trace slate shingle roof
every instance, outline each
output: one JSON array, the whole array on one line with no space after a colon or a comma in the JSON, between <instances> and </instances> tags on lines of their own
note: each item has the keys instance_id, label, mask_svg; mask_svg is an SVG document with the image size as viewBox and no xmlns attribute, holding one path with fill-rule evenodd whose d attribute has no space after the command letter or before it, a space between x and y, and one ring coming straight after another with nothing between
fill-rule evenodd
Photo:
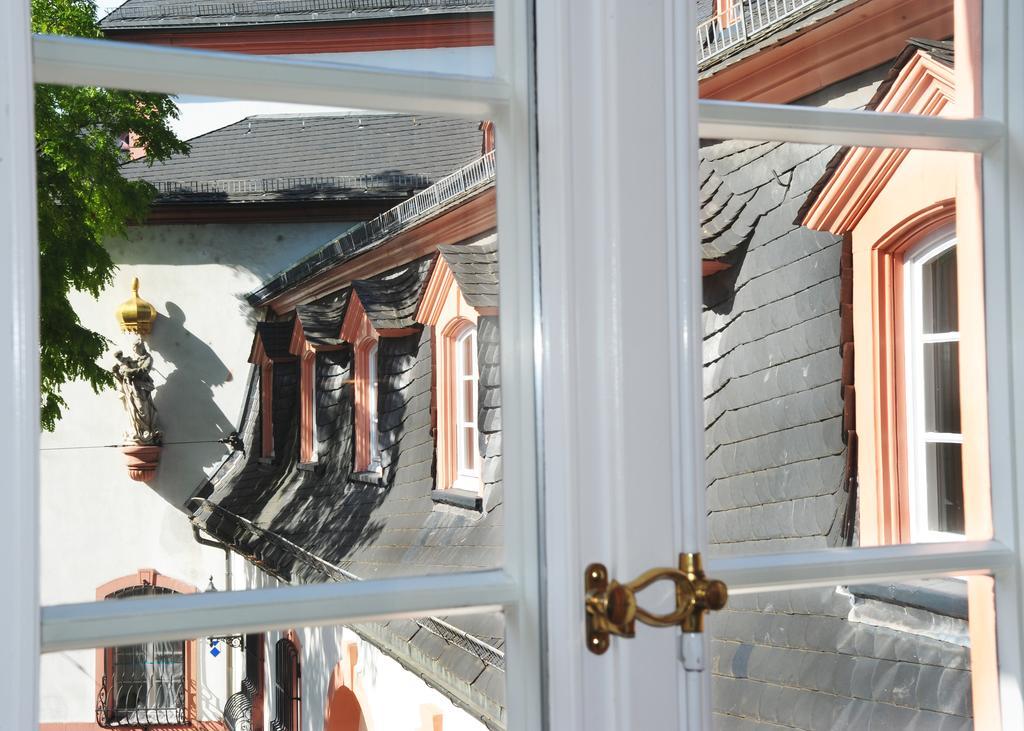
<instances>
[{"instance_id":1,"label":"slate shingle roof","mask_svg":"<svg viewBox=\"0 0 1024 731\"><path fill-rule=\"evenodd\" d=\"M503 491L501 461L501 398L497 318L481 317L478 322L480 448L484 503L483 513L434 502L434 441L431 412L432 358L431 334L425 329L406 336L381 338L378 343L378 421L381 462L381 480L354 473L354 417L351 344L316 354L317 466L314 472L298 468L297 362L274 364L273 415L275 459L271 465L248 450L228 458L193 505L193 520L272 574L291 582L339 581L493 568L503 563ZM493 728L504 727L504 630L500 614L358 625L353 629ZM381 327L409 327L434 259L427 257L353 285ZM347 289L297 310L307 332L334 332L351 290ZM246 445L261 443L258 379L253 379L241 434ZM290 331L292 320L280 323Z\"/></svg>"},{"instance_id":2,"label":"slate shingle roof","mask_svg":"<svg viewBox=\"0 0 1024 731\"><path fill-rule=\"evenodd\" d=\"M467 303L475 308L486 307L497 307L499 303L497 234L490 234L475 241L456 245L443 245L438 248L452 272Z\"/></svg>"},{"instance_id":3,"label":"slate shingle roof","mask_svg":"<svg viewBox=\"0 0 1024 731\"><path fill-rule=\"evenodd\" d=\"M359 579L492 568L501 564L503 555L500 456L500 400L498 385L496 326L485 317L478 326L481 355L481 424L485 426L482 449L485 481L491 484L486 514L438 507L431 498L433 454L430 411L431 351L429 332L379 340L379 415L383 478L381 485L353 479L353 404L351 347L316 354L318 465L316 473L297 469L298 413L294 406L296 364L275 371L274 410L276 464L268 465L238 452L213 479L214 488L208 500L195 503L194 521L274 574L294 582ZM410 667L420 661L426 679L494 728L504 725L503 628L500 616L481 615L440 620L439 626L402 621L353 628ZM259 441L258 407L253 409L243 429L246 444ZM439 636L448 624L476 639L468 643Z\"/></svg>"},{"instance_id":4,"label":"slate shingle roof","mask_svg":"<svg viewBox=\"0 0 1024 731\"><path fill-rule=\"evenodd\" d=\"M351 285L357 294L371 323L377 330L405 328L415 325L415 314L436 255L430 255L366 280L356 280Z\"/></svg>"},{"instance_id":5,"label":"slate shingle roof","mask_svg":"<svg viewBox=\"0 0 1024 731\"><path fill-rule=\"evenodd\" d=\"M306 340L315 345L339 345L342 341L338 338L350 298L351 290L347 288L339 292L307 304L296 306L296 316L302 328Z\"/></svg>"},{"instance_id":6,"label":"slate shingle roof","mask_svg":"<svg viewBox=\"0 0 1024 731\"><path fill-rule=\"evenodd\" d=\"M214 0L210 2L198 2L191 0L128 0L101 20L100 25L104 31L241 26L361 21L388 19L399 17L433 17L455 14L493 12L493 0Z\"/></svg>"},{"instance_id":7,"label":"slate shingle roof","mask_svg":"<svg viewBox=\"0 0 1024 731\"><path fill-rule=\"evenodd\" d=\"M274 360L290 358L289 348L292 331L292 326L290 322L258 322L256 326L257 336L263 344L264 351L268 357Z\"/></svg>"},{"instance_id":8,"label":"slate shingle roof","mask_svg":"<svg viewBox=\"0 0 1024 731\"><path fill-rule=\"evenodd\" d=\"M712 554L772 552L827 548L845 543L839 532L849 502L842 380L840 272L844 241L830 234L812 231L793 223L810 190L822 175L836 147L731 141L704 145L701 151L702 254L729 262L730 268L704 279L704 373L708 526ZM969 649L959 644L851 621L851 610L867 601L833 588L734 597L711 624L714 714L717 729L799 728L820 731L832 729L969 728L971 724ZM898 626L912 610L877 600L871 607ZM956 689L952 695L937 692L942 682Z\"/></svg>"},{"instance_id":9,"label":"slate shingle roof","mask_svg":"<svg viewBox=\"0 0 1024 731\"><path fill-rule=\"evenodd\" d=\"M149 167L143 159L122 167L125 178L149 181L158 188L157 203L182 202L216 203L237 202L267 202L380 198L401 199L436 182L480 155L482 140L478 122L419 115L323 113L319 114L255 115L190 140L191 152Z\"/></svg>"}]
</instances>

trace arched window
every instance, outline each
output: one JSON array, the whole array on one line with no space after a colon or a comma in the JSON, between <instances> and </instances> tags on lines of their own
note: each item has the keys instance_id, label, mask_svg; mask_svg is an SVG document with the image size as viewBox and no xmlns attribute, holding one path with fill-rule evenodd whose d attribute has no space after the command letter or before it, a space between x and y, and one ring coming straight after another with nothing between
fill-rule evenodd
<instances>
[{"instance_id":1,"label":"arched window","mask_svg":"<svg viewBox=\"0 0 1024 731\"><path fill-rule=\"evenodd\" d=\"M477 421L478 407L478 386L479 380L477 356L477 328L468 323L456 331L454 338L454 367L452 375L452 389L455 395L455 417L454 421L457 474L454 486L478 489L480 472L479 430Z\"/></svg>"},{"instance_id":2,"label":"arched window","mask_svg":"<svg viewBox=\"0 0 1024 731\"><path fill-rule=\"evenodd\" d=\"M96 705L96 724L103 728L131 728L185 725L190 722L192 713L187 703L186 690L189 683L195 681L191 642L179 641L152 642L97 650L98 682ZM106 584L97 591L97 599L114 600L192 592L194 588L163 576L149 568Z\"/></svg>"},{"instance_id":3,"label":"arched window","mask_svg":"<svg viewBox=\"0 0 1024 731\"><path fill-rule=\"evenodd\" d=\"M312 463L317 461L316 388L315 384L316 368L316 353L311 349L302 354L300 379L301 397L300 412L303 429L300 439L300 461L304 463Z\"/></svg>"},{"instance_id":4,"label":"arched window","mask_svg":"<svg viewBox=\"0 0 1024 731\"><path fill-rule=\"evenodd\" d=\"M275 693L276 719L273 726L277 731L299 731L301 719L301 665L297 646L291 639L283 638L277 642L275 649Z\"/></svg>"},{"instance_id":5,"label":"arched window","mask_svg":"<svg viewBox=\"0 0 1024 731\"><path fill-rule=\"evenodd\" d=\"M965 531L962 462L963 438L960 409L959 336L957 297L957 242L948 232L930 238L907 254L904 261L904 337L908 495L911 538L915 541L960 538Z\"/></svg>"},{"instance_id":6,"label":"arched window","mask_svg":"<svg viewBox=\"0 0 1024 731\"><path fill-rule=\"evenodd\" d=\"M376 472L381 470L381 462L378 423L378 342L376 337L369 336L358 343L355 349L355 384L356 438L356 470Z\"/></svg>"}]
</instances>

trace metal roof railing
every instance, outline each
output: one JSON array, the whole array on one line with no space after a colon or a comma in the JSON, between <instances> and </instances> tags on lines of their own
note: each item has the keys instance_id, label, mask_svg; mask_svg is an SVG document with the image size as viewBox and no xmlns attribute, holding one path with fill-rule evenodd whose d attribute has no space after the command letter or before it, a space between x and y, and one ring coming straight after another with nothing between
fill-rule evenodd
<instances>
[{"instance_id":1,"label":"metal roof railing","mask_svg":"<svg viewBox=\"0 0 1024 731\"><path fill-rule=\"evenodd\" d=\"M495 154L493 150L417 193L405 201L372 219L351 228L290 268L277 274L246 297L256 306L272 293L292 285L328 266L332 265L392 236L416 223L433 215L465 197L494 183L496 175Z\"/></svg>"},{"instance_id":2,"label":"metal roof railing","mask_svg":"<svg viewBox=\"0 0 1024 731\"><path fill-rule=\"evenodd\" d=\"M696 31L698 51L698 66L703 67L713 60L765 31L771 30L783 21L815 6L828 5L835 0L734 0L727 9L698 24Z\"/></svg>"}]
</instances>

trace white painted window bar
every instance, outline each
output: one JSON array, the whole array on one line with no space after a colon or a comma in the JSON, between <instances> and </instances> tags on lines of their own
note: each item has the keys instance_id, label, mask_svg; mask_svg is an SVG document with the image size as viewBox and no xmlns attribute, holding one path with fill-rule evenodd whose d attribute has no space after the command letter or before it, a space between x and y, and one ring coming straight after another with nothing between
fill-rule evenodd
<instances>
[{"instance_id":1,"label":"white painted window bar","mask_svg":"<svg viewBox=\"0 0 1024 731\"><path fill-rule=\"evenodd\" d=\"M697 25L696 36L699 67L707 66L731 49L735 48L760 35L769 33L778 25L804 11L808 12L835 2L835 0L735 0L728 8Z\"/></svg>"}]
</instances>

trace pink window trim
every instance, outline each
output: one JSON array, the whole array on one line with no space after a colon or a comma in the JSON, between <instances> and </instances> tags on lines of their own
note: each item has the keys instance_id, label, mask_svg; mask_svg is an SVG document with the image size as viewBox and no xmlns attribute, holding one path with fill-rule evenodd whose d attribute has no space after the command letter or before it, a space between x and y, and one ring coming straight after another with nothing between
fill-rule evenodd
<instances>
[{"instance_id":1,"label":"pink window trim","mask_svg":"<svg viewBox=\"0 0 1024 731\"><path fill-rule=\"evenodd\" d=\"M473 483L465 479L459 480L457 442L458 435L456 405L456 361L455 344L458 337L469 327L476 327L480 313L466 302L449 267L442 256L437 258L417 312L417 321L431 328L433 363L432 405L436 444L436 490L456 488L480 491L480 480Z\"/></svg>"},{"instance_id":2,"label":"pink window trim","mask_svg":"<svg viewBox=\"0 0 1024 731\"><path fill-rule=\"evenodd\" d=\"M375 332L367 335L354 347L356 436L356 471L364 471L376 468L372 461L374 457L372 447L374 436L371 432L376 428L376 420L372 417L377 407L374 386L370 380L371 373L376 371L375 367L371 369L370 357L376 358L378 339Z\"/></svg>"},{"instance_id":3,"label":"pink window trim","mask_svg":"<svg viewBox=\"0 0 1024 731\"><path fill-rule=\"evenodd\" d=\"M135 573L116 578L96 588L96 599L100 601L105 600L119 590L141 586L150 586L169 589L179 594L189 594L196 593L196 587L185 582L166 576L151 568L140 568ZM186 680L185 705L186 724L171 728L185 728L204 731L225 728L223 723L203 722L197 721L199 684L198 679L198 669L199 663L197 641L192 640L185 643L185 674ZM95 698L99 695L102 681L113 658L112 648L97 648L95 652ZM86 724L84 728L101 728L93 721L91 726Z\"/></svg>"}]
</instances>

